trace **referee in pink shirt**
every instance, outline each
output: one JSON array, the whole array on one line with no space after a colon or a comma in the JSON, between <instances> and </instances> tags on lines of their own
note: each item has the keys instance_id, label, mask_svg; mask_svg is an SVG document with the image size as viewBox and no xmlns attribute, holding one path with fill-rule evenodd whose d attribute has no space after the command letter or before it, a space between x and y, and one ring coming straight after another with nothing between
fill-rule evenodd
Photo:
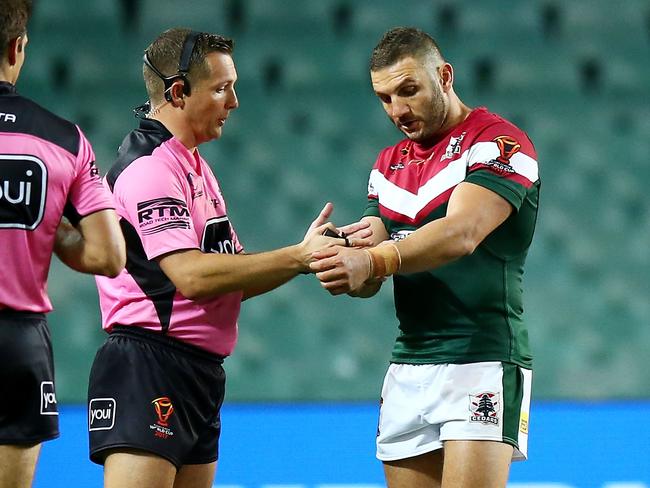
<instances>
[{"instance_id":1,"label":"referee in pink shirt","mask_svg":"<svg viewBox=\"0 0 650 488\"><path fill-rule=\"evenodd\" d=\"M110 195L102 185L91 146L77 126L57 116L17 93L15 86L26 55L27 38L26 27L31 11L31 0L0 0L0 215L0 488L19 488L31 486L41 442L58 437L58 416L50 336L45 316L52 308L46 289L48 272L53 251L67 266L82 272L116 277L125 264L125 245Z\"/></svg>"},{"instance_id":2,"label":"referee in pink shirt","mask_svg":"<svg viewBox=\"0 0 650 488\"><path fill-rule=\"evenodd\" d=\"M104 465L104 486L116 488L211 488L215 472L221 426L220 411L224 396L225 374L221 363L235 348L240 301L274 289L301 273L308 273L314 251L333 245L369 243L367 224L353 224L340 230L350 233L347 240L322 235L326 230L335 231L327 221L333 207L328 203L299 244L268 252L245 254L230 219L217 179L197 147L220 136L230 114L239 106L234 87L238 77L232 57L233 42L222 36L174 28L161 34L145 51L143 72L150 103L138 128L127 135L120 148L117 161L105 178L105 185L111 190L127 245L127 265L116 279L97 278L103 325L109 336L97 354L90 376L89 395L90 460Z\"/></svg>"}]
</instances>

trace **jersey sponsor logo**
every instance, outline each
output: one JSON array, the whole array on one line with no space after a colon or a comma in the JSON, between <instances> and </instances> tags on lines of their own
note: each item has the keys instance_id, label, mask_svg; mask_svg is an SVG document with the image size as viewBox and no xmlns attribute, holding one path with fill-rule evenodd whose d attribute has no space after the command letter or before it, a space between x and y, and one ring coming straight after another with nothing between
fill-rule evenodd
<instances>
[{"instance_id":1,"label":"jersey sponsor logo","mask_svg":"<svg viewBox=\"0 0 650 488\"><path fill-rule=\"evenodd\" d=\"M154 408L157 419L155 423L150 425L150 429L154 431L154 436L164 439L174 435L174 433L169 427L169 419L175 410L169 397L164 396L155 399L151 402Z\"/></svg>"},{"instance_id":2,"label":"jersey sponsor logo","mask_svg":"<svg viewBox=\"0 0 650 488\"><path fill-rule=\"evenodd\" d=\"M40 415L58 415L57 403L54 385L53 381L43 381L40 386L41 392L41 396Z\"/></svg>"},{"instance_id":3,"label":"jersey sponsor logo","mask_svg":"<svg viewBox=\"0 0 650 488\"><path fill-rule=\"evenodd\" d=\"M88 162L89 166L89 174L91 178L92 179L99 180L100 178L99 168L97 166L95 161Z\"/></svg>"},{"instance_id":4,"label":"jersey sponsor logo","mask_svg":"<svg viewBox=\"0 0 650 488\"><path fill-rule=\"evenodd\" d=\"M500 155L496 158L488 161L483 164L498 174L503 176L504 175L515 173L515 169L511 166L510 159L520 150L521 146L516 139L510 136L499 136L493 139L493 140L497 145Z\"/></svg>"},{"instance_id":5,"label":"jersey sponsor logo","mask_svg":"<svg viewBox=\"0 0 650 488\"><path fill-rule=\"evenodd\" d=\"M497 147L499 148L500 156L495 159L500 162L505 164L509 164L511 157L519 151L521 147L517 140L510 136L498 136L492 140L497 143Z\"/></svg>"},{"instance_id":6,"label":"jersey sponsor logo","mask_svg":"<svg viewBox=\"0 0 650 488\"><path fill-rule=\"evenodd\" d=\"M112 429L115 423L116 413L116 402L114 398L92 398L89 403L89 415L88 419L89 431L109 430Z\"/></svg>"},{"instance_id":7,"label":"jersey sponsor logo","mask_svg":"<svg viewBox=\"0 0 650 488\"><path fill-rule=\"evenodd\" d=\"M201 251L208 253L236 254L235 246L231 232L231 227L227 216L209 219L205 225L201 242Z\"/></svg>"},{"instance_id":8,"label":"jersey sponsor logo","mask_svg":"<svg viewBox=\"0 0 650 488\"><path fill-rule=\"evenodd\" d=\"M394 232L390 234L390 239L394 241L400 241L404 239L414 232L413 230L399 230L401 231Z\"/></svg>"},{"instance_id":9,"label":"jersey sponsor logo","mask_svg":"<svg viewBox=\"0 0 650 488\"><path fill-rule=\"evenodd\" d=\"M14 155L0 154L0 228L13 228L29 230L35 229L42 221L45 205L47 189L47 166L37 157L25 155Z\"/></svg>"},{"instance_id":10,"label":"jersey sponsor logo","mask_svg":"<svg viewBox=\"0 0 650 488\"><path fill-rule=\"evenodd\" d=\"M479 422L485 424L492 424L496 426L499 424L499 420L500 402L498 393L488 392L483 392L478 394L469 395L469 409L471 413L469 420L472 422Z\"/></svg>"},{"instance_id":11,"label":"jersey sponsor logo","mask_svg":"<svg viewBox=\"0 0 650 488\"><path fill-rule=\"evenodd\" d=\"M6 113L0 112L0 121L5 122L10 122L15 123L16 121L16 115L12 113Z\"/></svg>"},{"instance_id":12,"label":"jersey sponsor logo","mask_svg":"<svg viewBox=\"0 0 650 488\"><path fill-rule=\"evenodd\" d=\"M191 190L191 196L192 200L194 200L199 197L203 195L203 191L201 188L200 183L195 182L194 176L192 173L188 173L186 176L189 185Z\"/></svg>"},{"instance_id":13,"label":"jersey sponsor logo","mask_svg":"<svg viewBox=\"0 0 650 488\"><path fill-rule=\"evenodd\" d=\"M138 203L137 207L139 227L143 235L150 235L170 229L179 228L186 229L190 228L191 217L186 202L179 199L168 197L164 197L145 201Z\"/></svg>"},{"instance_id":14,"label":"jersey sponsor logo","mask_svg":"<svg viewBox=\"0 0 650 488\"><path fill-rule=\"evenodd\" d=\"M506 163L499 162L498 160L494 159L481 164L488 167L499 175L503 175L515 173L515 169L513 167Z\"/></svg>"},{"instance_id":15,"label":"jersey sponsor logo","mask_svg":"<svg viewBox=\"0 0 650 488\"><path fill-rule=\"evenodd\" d=\"M445 152L441 158L441 161L452 158L461 153L461 144L466 135L466 132L462 132L459 137L451 137L448 145Z\"/></svg>"}]
</instances>

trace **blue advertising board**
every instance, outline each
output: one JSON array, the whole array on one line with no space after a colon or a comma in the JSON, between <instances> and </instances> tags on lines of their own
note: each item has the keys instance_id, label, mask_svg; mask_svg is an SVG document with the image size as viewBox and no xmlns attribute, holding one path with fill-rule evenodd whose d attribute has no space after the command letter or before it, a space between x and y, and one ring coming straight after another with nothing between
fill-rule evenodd
<instances>
[{"instance_id":1,"label":"blue advertising board","mask_svg":"<svg viewBox=\"0 0 650 488\"><path fill-rule=\"evenodd\" d=\"M374 458L374 441L377 419L377 406L373 404L333 404L261 404L225 405L222 416L223 428L220 457L215 487L220 488L378 488L384 486L381 464ZM556 403L533 403L528 461L514 464L511 471L509 488L650 488L650 406L650 402ZM61 410L61 438L44 444L33 488L102 487L102 468L89 462L87 454L86 409L80 406L63 406Z\"/></svg>"}]
</instances>

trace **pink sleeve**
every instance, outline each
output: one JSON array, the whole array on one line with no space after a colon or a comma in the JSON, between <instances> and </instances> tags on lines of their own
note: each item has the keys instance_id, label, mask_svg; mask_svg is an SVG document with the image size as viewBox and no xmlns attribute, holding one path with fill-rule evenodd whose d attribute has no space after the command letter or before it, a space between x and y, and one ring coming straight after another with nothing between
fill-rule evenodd
<instances>
[{"instance_id":1,"label":"pink sleeve","mask_svg":"<svg viewBox=\"0 0 650 488\"><path fill-rule=\"evenodd\" d=\"M91 146L81 130L77 127L80 136L78 153L75 162L75 174L68 195L68 205L66 211L66 216L72 216L72 219L79 218L100 210L107 209L113 209L114 207L110 194L104 187L101 182L99 170L95 162L95 156Z\"/></svg>"},{"instance_id":2,"label":"pink sleeve","mask_svg":"<svg viewBox=\"0 0 650 488\"><path fill-rule=\"evenodd\" d=\"M151 156L146 156L139 159L130 165L119 178L114 188L114 194L119 206L118 211L132 226L139 236L148 259L152 259L166 253L183 249L201 249L193 225L188 202L189 196L183 180L169 168L164 160Z\"/></svg>"},{"instance_id":3,"label":"pink sleeve","mask_svg":"<svg viewBox=\"0 0 650 488\"><path fill-rule=\"evenodd\" d=\"M239 242L238 236L234 229L231 222L230 226L231 234L233 239L234 249L235 253L238 254L244 251L243 245Z\"/></svg>"}]
</instances>

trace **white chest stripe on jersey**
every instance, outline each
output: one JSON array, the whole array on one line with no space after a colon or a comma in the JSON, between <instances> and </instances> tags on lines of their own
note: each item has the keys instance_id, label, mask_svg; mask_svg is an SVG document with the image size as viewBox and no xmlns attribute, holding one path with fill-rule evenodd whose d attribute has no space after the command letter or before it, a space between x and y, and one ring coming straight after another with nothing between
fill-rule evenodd
<instances>
[{"instance_id":1,"label":"white chest stripe on jersey","mask_svg":"<svg viewBox=\"0 0 650 488\"><path fill-rule=\"evenodd\" d=\"M379 198L379 203L384 207L413 219L435 198L464 180L467 172L468 163L471 159L470 167L497 158L500 154L497 144L493 142L481 142L475 144L457 159L450 162L446 168L436 174L420 187L415 194L396 185L390 181L378 170L372 170L369 181L369 186ZM510 158L510 163L515 172L534 182L538 180L538 169L536 160L518 152Z\"/></svg>"},{"instance_id":2,"label":"white chest stripe on jersey","mask_svg":"<svg viewBox=\"0 0 650 488\"><path fill-rule=\"evenodd\" d=\"M413 219L425 206L435 198L459 183L466 177L466 160L467 152L458 159L452 162L444 169L435 175L419 188L417 195L399 187L385 178L379 170L372 170L370 177L370 183L379 197L379 203L384 207Z\"/></svg>"}]
</instances>

